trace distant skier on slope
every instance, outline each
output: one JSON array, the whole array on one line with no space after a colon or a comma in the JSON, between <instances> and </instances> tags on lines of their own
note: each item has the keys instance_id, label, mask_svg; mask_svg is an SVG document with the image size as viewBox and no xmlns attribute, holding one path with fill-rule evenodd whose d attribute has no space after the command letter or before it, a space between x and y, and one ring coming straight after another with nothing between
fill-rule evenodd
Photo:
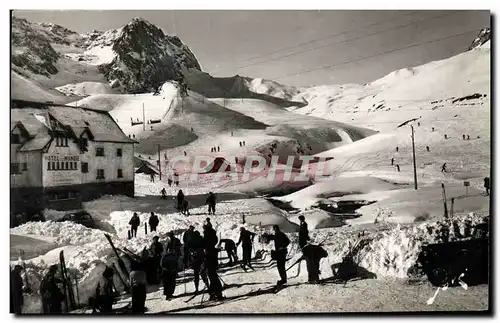
<instances>
[{"instance_id":1,"label":"distant skier on slope","mask_svg":"<svg viewBox=\"0 0 500 323\"><path fill-rule=\"evenodd\" d=\"M209 192L206 202L206 203L208 206L208 212L209 216L211 214L215 215L216 197L214 193L213 192Z\"/></svg>"},{"instance_id":2,"label":"distant skier on slope","mask_svg":"<svg viewBox=\"0 0 500 323\"><path fill-rule=\"evenodd\" d=\"M180 191L179 189L177 196L177 209L181 211L182 211L183 207L184 198L185 198L184 194L181 189Z\"/></svg>"},{"instance_id":3,"label":"distant skier on slope","mask_svg":"<svg viewBox=\"0 0 500 323\"><path fill-rule=\"evenodd\" d=\"M427 152L431 151L430 150L429 146L426 146L426 147Z\"/></svg>"},{"instance_id":4,"label":"distant skier on slope","mask_svg":"<svg viewBox=\"0 0 500 323\"><path fill-rule=\"evenodd\" d=\"M391 158L391 166L395 165L394 164L394 158Z\"/></svg>"},{"instance_id":5,"label":"distant skier on slope","mask_svg":"<svg viewBox=\"0 0 500 323\"><path fill-rule=\"evenodd\" d=\"M489 177L485 177L484 180L484 187L486 191L486 194L487 196L490 195L490 179Z\"/></svg>"},{"instance_id":6,"label":"distant skier on slope","mask_svg":"<svg viewBox=\"0 0 500 323\"><path fill-rule=\"evenodd\" d=\"M446 165L447 167L446 163L443 163L441 170L441 172L447 172L447 168Z\"/></svg>"},{"instance_id":7,"label":"distant skier on slope","mask_svg":"<svg viewBox=\"0 0 500 323\"><path fill-rule=\"evenodd\" d=\"M400 172L400 167L398 163L396 166L398 172Z\"/></svg>"}]
</instances>

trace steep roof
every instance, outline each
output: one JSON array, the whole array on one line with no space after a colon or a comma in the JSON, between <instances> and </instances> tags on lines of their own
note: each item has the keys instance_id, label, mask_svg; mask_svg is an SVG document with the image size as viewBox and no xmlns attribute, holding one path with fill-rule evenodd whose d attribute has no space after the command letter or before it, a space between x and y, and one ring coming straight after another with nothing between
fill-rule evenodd
<instances>
[{"instance_id":1,"label":"steep roof","mask_svg":"<svg viewBox=\"0 0 500 323\"><path fill-rule=\"evenodd\" d=\"M21 122L22 124L33 138L22 147L20 151L39 150L46 146L51 138L50 131L50 121L49 115L62 124L71 128L74 133L79 137L86 128L91 132L94 141L103 142L137 143L136 141L126 136L109 114L108 112L95 110L86 108L36 102L16 100L12 100L11 113L11 130L14 123Z\"/></svg>"}]
</instances>

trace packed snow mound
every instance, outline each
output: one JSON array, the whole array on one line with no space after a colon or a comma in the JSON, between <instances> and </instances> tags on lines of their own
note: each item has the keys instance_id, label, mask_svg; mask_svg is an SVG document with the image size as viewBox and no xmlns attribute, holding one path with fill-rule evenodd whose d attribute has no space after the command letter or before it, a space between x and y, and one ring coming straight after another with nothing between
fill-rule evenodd
<instances>
[{"instance_id":1,"label":"packed snow mound","mask_svg":"<svg viewBox=\"0 0 500 323\"><path fill-rule=\"evenodd\" d=\"M247 79L248 88L253 92L262 94L266 94L271 96L285 99L293 102L295 96L299 95L300 91L293 87L280 84L276 82L270 80L266 80L261 78L256 78L249 81Z\"/></svg>"},{"instance_id":2,"label":"packed snow mound","mask_svg":"<svg viewBox=\"0 0 500 323\"><path fill-rule=\"evenodd\" d=\"M68 96L87 96L95 94L110 94L114 93L113 89L109 85L98 82L80 82L82 83L68 84L54 88L58 91Z\"/></svg>"},{"instance_id":3,"label":"packed snow mound","mask_svg":"<svg viewBox=\"0 0 500 323\"><path fill-rule=\"evenodd\" d=\"M55 238L54 242L58 244L71 244L76 245L85 244L100 239L105 232L95 229L91 229L79 224L70 221L60 222L47 221L45 222L28 222L17 227L11 229L11 234L23 235L27 234L29 235L46 236Z\"/></svg>"}]
</instances>

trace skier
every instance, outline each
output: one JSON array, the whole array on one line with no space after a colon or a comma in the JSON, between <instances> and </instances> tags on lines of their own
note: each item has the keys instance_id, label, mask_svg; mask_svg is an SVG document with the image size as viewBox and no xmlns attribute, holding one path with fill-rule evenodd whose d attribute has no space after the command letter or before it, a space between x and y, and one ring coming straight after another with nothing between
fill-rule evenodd
<instances>
[{"instance_id":1,"label":"skier","mask_svg":"<svg viewBox=\"0 0 500 323\"><path fill-rule=\"evenodd\" d=\"M132 313L145 313L146 287L147 281L143 263L135 262L131 262L131 271L129 277L131 289L132 303Z\"/></svg>"},{"instance_id":2,"label":"skier","mask_svg":"<svg viewBox=\"0 0 500 323\"><path fill-rule=\"evenodd\" d=\"M272 257L276 260L277 264L277 268L280 276L280 280L277 283L278 286L286 283L287 281L286 268L285 268L287 252L287 248L290 242L289 238L280 229L278 225L273 225L274 235L268 235L268 240L274 240L275 249Z\"/></svg>"},{"instance_id":3,"label":"skier","mask_svg":"<svg viewBox=\"0 0 500 323\"><path fill-rule=\"evenodd\" d=\"M203 243L205 250L205 265L209 281L209 290L210 300L220 300L224 298L222 294L222 286L217 274L218 260L218 251L216 247L218 240L216 231L210 225L204 225L204 232Z\"/></svg>"},{"instance_id":4,"label":"skier","mask_svg":"<svg viewBox=\"0 0 500 323\"><path fill-rule=\"evenodd\" d=\"M399 147L397 145L396 150L397 153L399 151Z\"/></svg>"},{"instance_id":5,"label":"skier","mask_svg":"<svg viewBox=\"0 0 500 323\"><path fill-rule=\"evenodd\" d=\"M446 163L443 163L441 170L441 172L447 172L446 165Z\"/></svg>"},{"instance_id":6,"label":"skier","mask_svg":"<svg viewBox=\"0 0 500 323\"><path fill-rule=\"evenodd\" d=\"M166 247L167 250L171 250L175 251L175 253L178 260L181 254L181 243L179 239L175 237L175 236L172 230L168 234L169 240Z\"/></svg>"},{"instance_id":7,"label":"skier","mask_svg":"<svg viewBox=\"0 0 500 323\"><path fill-rule=\"evenodd\" d=\"M178 259L177 255L176 250L167 247L167 252L162 256L161 264L163 272L163 293L167 301L171 299L175 291L176 285L176 279L178 268Z\"/></svg>"},{"instance_id":8,"label":"skier","mask_svg":"<svg viewBox=\"0 0 500 323\"><path fill-rule=\"evenodd\" d=\"M229 259L229 261L226 266L232 266L232 265L237 263L238 259L237 254L237 248L235 242L231 239L220 239L219 244L220 246L223 242L224 244L224 249L226 252Z\"/></svg>"},{"instance_id":9,"label":"skier","mask_svg":"<svg viewBox=\"0 0 500 323\"><path fill-rule=\"evenodd\" d=\"M217 146L217 152L220 152L220 146Z\"/></svg>"},{"instance_id":10,"label":"skier","mask_svg":"<svg viewBox=\"0 0 500 323\"><path fill-rule=\"evenodd\" d=\"M184 199L182 203L182 206L181 213L187 216L189 216L190 215L189 210L189 201L188 203L187 199Z\"/></svg>"},{"instance_id":11,"label":"skier","mask_svg":"<svg viewBox=\"0 0 500 323\"><path fill-rule=\"evenodd\" d=\"M181 189L180 191L179 189L177 196L177 209L180 211L182 211L182 208L184 200L184 194Z\"/></svg>"},{"instance_id":12,"label":"skier","mask_svg":"<svg viewBox=\"0 0 500 323\"><path fill-rule=\"evenodd\" d=\"M159 223L159 219L158 216L155 215L154 212L151 212L151 214L149 220L150 231L156 231L156 229Z\"/></svg>"},{"instance_id":13,"label":"skier","mask_svg":"<svg viewBox=\"0 0 500 323\"><path fill-rule=\"evenodd\" d=\"M486 195L488 196L490 193L490 179L489 177L485 177L484 180L484 186L486 190Z\"/></svg>"},{"instance_id":14,"label":"skier","mask_svg":"<svg viewBox=\"0 0 500 323\"><path fill-rule=\"evenodd\" d=\"M22 314L22 308L24 303L23 300L23 281L21 276L21 272L23 269L23 267L19 265L15 265L13 269L10 273L10 313L18 314Z\"/></svg>"},{"instance_id":15,"label":"skier","mask_svg":"<svg viewBox=\"0 0 500 323\"><path fill-rule=\"evenodd\" d=\"M209 192L206 202L206 203L208 206L208 212L209 216L211 214L215 215L216 197L214 193L213 192Z\"/></svg>"},{"instance_id":16,"label":"skier","mask_svg":"<svg viewBox=\"0 0 500 323\"><path fill-rule=\"evenodd\" d=\"M174 174L174 181L176 186L179 186L179 175L176 171Z\"/></svg>"},{"instance_id":17,"label":"skier","mask_svg":"<svg viewBox=\"0 0 500 323\"><path fill-rule=\"evenodd\" d=\"M161 258L164 250L163 246L161 242L159 242L159 238L160 237L157 236L153 237L153 242L150 248L151 264L153 268L154 272L154 276L153 283L156 284L158 283L158 276L161 272L160 268L161 264Z\"/></svg>"},{"instance_id":18,"label":"skier","mask_svg":"<svg viewBox=\"0 0 500 323\"><path fill-rule=\"evenodd\" d=\"M131 237L136 237L137 235L137 230L140 224L140 220L137 214L137 213L134 212L134 213L130 221L129 220L129 224L131 227Z\"/></svg>"},{"instance_id":19,"label":"skier","mask_svg":"<svg viewBox=\"0 0 500 323\"><path fill-rule=\"evenodd\" d=\"M156 174L152 173L150 175L150 181L154 183L155 179L155 175Z\"/></svg>"},{"instance_id":20,"label":"skier","mask_svg":"<svg viewBox=\"0 0 500 323\"><path fill-rule=\"evenodd\" d=\"M400 167L398 163L396 166L398 172L400 172Z\"/></svg>"},{"instance_id":21,"label":"skier","mask_svg":"<svg viewBox=\"0 0 500 323\"><path fill-rule=\"evenodd\" d=\"M187 152L185 150L184 152L184 156L187 156Z\"/></svg>"},{"instance_id":22,"label":"skier","mask_svg":"<svg viewBox=\"0 0 500 323\"><path fill-rule=\"evenodd\" d=\"M463 135L463 140L467 139L466 138L466 135L464 133Z\"/></svg>"},{"instance_id":23,"label":"skier","mask_svg":"<svg viewBox=\"0 0 500 323\"><path fill-rule=\"evenodd\" d=\"M58 265L53 265L49 267L49 271L43 279L40 285L40 294L42 299L43 313L46 314L62 313L62 303L64 300L64 295L56 284L63 282L61 280L55 277L55 275L58 270Z\"/></svg>"},{"instance_id":24,"label":"skier","mask_svg":"<svg viewBox=\"0 0 500 323\"><path fill-rule=\"evenodd\" d=\"M306 222L305 221L305 217L302 215L300 215L299 218L300 223L299 234L299 247L302 249L307 243L310 239L308 232L308 227Z\"/></svg>"},{"instance_id":25,"label":"skier","mask_svg":"<svg viewBox=\"0 0 500 323\"><path fill-rule=\"evenodd\" d=\"M432 127L432 132L436 131L435 130L435 127Z\"/></svg>"},{"instance_id":26,"label":"skier","mask_svg":"<svg viewBox=\"0 0 500 323\"><path fill-rule=\"evenodd\" d=\"M193 132L194 131L192 126L191 128L191 132Z\"/></svg>"},{"instance_id":27,"label":"skier","mask_svg":"<svg viewBox=\"0 0 500 323\"><path fill-rule=\"evenodd\" d=\"M246 270L245 266L247 266L251 269L253 270L251 263L252 242L256 234L249 231L247 231L244 227L240 227L240 235L239 240L236 245L238 247L240 243L242 244L242 248L243 260L241 265L244 270Z\"/></svg>"},{"instance_id":28,"label":"skier","mask_svg":"<svg viewBox=\"0 0 500 323\"><path fill-rule=\"evenodd\" d=\"M393 167L394 163L394 158L391 158L391 164Z\"/></svg>"},{"instance_id":29,"label":"skier","mask_svg":"<svg viewBox=\"0 0 500 323\"><path fill-rule=\"evenodd\" d=\"M243 142L243 146L246 146L246 142L244 140Z\"/></svg>"},{"instance_id":30,"label":"skier","mask_svg":"<svg viewBox=\"0 0 500 323\"><path fill-rule=\"evenodd\" d=\"M420 128L420 122L417 122L417 124Z\"/></svg>"},{"instance_id":31,"label":"skier","mask_svg":"<svg viewBox=\"0 0 500 323\"><path fill-rule=\"evenodd\" d=\"M93 310L98 309L100 313L112 313L112 306L115 302L115 298L116 292L113 286L113 280L114 272L113 268L106 267L102 274L97 286L96 289L95 303L93 305Z\"/></svg>"},{"instance_id":32,"label":"skier","mask_svg":"<svg viewBox=\"0 0 500 323\"><path fill-rule=\"evenodd\" d=\"M447 139L448 139L448 138L447 134L444 134L444 138Z\"/></svg>"},{"instance_id":33,"label":"skier","mask_svg":"<svg viewBox=\"0 0 500 323\"><path fill-rule=\"evenodd\" d=\"M319 283L320 263L321 259L327 257L328 253L321 247L317 245L307 244L302 249L302 255L301 259L306 260L308 275L308 283Z\"/></svg>"},{"instance_id":34,"label":"skier","mask_svg":"<svg viewBox=\"0 0 500 323\"><path fill-rule=\"evenodd\" d=\"M184 266L187 267L189 266L189 262L191 261L190 256L191 256L192 242L194 231L194 226L190 225L188 229L184 232L183 239L184 256L183 258Z\"/></svg>"},{"instance_id":35,"label":"skier","mask_svg":"<svg viewBox=\"0 0 500 323\"><path fill-rule=\"evenodd\" d=\"M240 140L239 145L241 148L242 146L242 142Z\"/></svg>"},{"instance_id":36,"label":"skier","mask_svg":"<svg viewBox=\"0 0 500 323\"><path fill-rule=\"evenodd\" d=\"M162 199L166 199L166 190L164 187L161 191ZM171 181L169 177L169 186L171 185Z\"/></svg>"},{"instance_id":37,"label":"skier","mask_svg":"<svg viewBox=\"0 0 500 323\"><path fill-rule=\"evenodd\" d=\"M470 140L470 135L467 135L467 140Z\"/></svg>"},{"instance_id":38,"label":"skier","mask_svg":"<svg viewBox=\"0 0 500 323\"><path fill-rule=\"evenodd\" d=\"M195 293L199 293L199 281L200 275L206 287L209 288L209 284L206 269L204 262L205 258L203 244L203 238L199 231L193 231L190 243L191 247L190 249L191 267L193 270L194 277Z\"/></svg>"},{"instance_id":39,"label":"skier","mask_svg":"<svg viewBox=\"0 0 500 323\"><path fill-rule=\"evenodd\" d=\"M429 146L426 146L426 147L427 152L431 151L430 150Z\"/></svg>"},{"instance_id":40,"label":"skier","mask_svg":"<svg viewBox=\"0 0 500 323\"><path fill-rule=\"evenodd\" d=\"M173 182L171 175L169 175L168 178L167 182L168 182L169 187L171 187Z\"/></svg>"},{"instance_id":41,"label":"skier","mask_svg":"<svg viewBox=\"0 0 500 323\"><path fill-rule=\"evenodd\" d=\"M211 222L210 218L207 217L205 223L205 225L209 226L211 229L213 227Z\"/></svg>"}]
</instances>

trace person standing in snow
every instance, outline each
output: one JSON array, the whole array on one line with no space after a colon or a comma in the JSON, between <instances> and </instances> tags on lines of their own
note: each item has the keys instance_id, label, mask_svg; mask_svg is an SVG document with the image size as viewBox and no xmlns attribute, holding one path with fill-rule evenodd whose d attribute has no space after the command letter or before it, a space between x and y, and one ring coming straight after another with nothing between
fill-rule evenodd
<instances>
[{"instance_id":1,"label":"person standing in snow","mask_svg":"<svg viewBox=\"0 0 500 323\"><path fill-rule=\"evenodd\" d=\"M239 145L241 148L242 146L242 142L240 140Z\"/></svg>"},{"instance_id":2,"label":"person standing in snow","mask_svg":"<svg viewBox=\"0 0 500 323\"><path fill-rule=\"evenodd\" d=\"M229 261L227 265L228 266L232 266L232 265L237 263L238 259L237 254L237 247L235 243L232 239L220 239L219 244L220 246L223 242L224 244L224 250L226 251ZM241 234L240 236L240 241L241 239Z\"/></svg>"},{"instance_id":3,"label":"person standing in snow","mask_svg":"<svg viewBox=\"0 0 500 323\"><path fill-rule=\"evenodd\" d=\"M397 153L399 151L399 147L397 145L396 150Z\"/></svg>"},{"instance_id":4,"label":"person standing in snow","mask_svg":"<svg viewBox=\"0 0 500 323\"><path fill-rule=\"evenodd\" d=\"M96 292L95 301L93 305L93 309L99 309L99 312L104 314L112 312L112 306L115 302L115 295L117 294L114 288L113 280L114 272L113 268L107 267L104 270L96 288Z\"/></svg>"},{"instance_id":5,"label":"person standing in snow","mask_svg":"<svg viewBox=\"0 0 500 323\"><path fill-rule=\"evenodd\" d=\"M391 166L395 165L394 164L394 158L391 158Z\"/></svg>"},{"instance_id":6,"label":"person standing in snow","mask_svg":"<svg viewBox=\"0 0 500 323\"><path fill-rule=\"evenodd\" d=\"M241 265L244 270L246 270L246 266L253 270L253 268L251 264L251 258L252 246L253 240L256 234L247 230L243 227L241 227L240 230L240 235L239 240L236 245L237 248L241 242L242 248L243 260Z\"/></svg>"},{"instance_id":7,"label":"person standing in snow","mask_svg":"<svg viewBox=\"0 0 500 323\"><path fill-rule=\"evenodd\" d=\"M131 237L136 237L137 235L137 231L140 224L140 220L137 214L137 213L134 212L134 213L130 221L129 220L129 224L131 227Z\"/></svg>"},{"instance_id":8,"label":"person standing in snow","mask_svg":"<svg viewBox=\"0 0 500 323\"><path fill-rule=\"evenodd\" d=\"M179 186L179 175L176 171L174 174L174 182L176 186Z\"/></svg>"},{"instance_id":9,"label":"person standing in snow","mask_svg":"<svg viewBox=\"0 0 500 323\"><path fill-rule=\"evenodd\" d=\"M489 196L490 194L490 179L489 177L485 177L484 180L484 187L486 191L486 195Z\"/></svg>"},{"instance_id":10,"label":"person standing in snow","mask_svg":"<svg viewBox=\"0 0 500 323\"><path fill-rule=\"evenodd\" d=\"M217 152L220 152L220 146L217 147Z\"/></svg>"},{"instance_id":11,"label":"person standing in snow","mask_svg":"<svg viewBox=\"0 0 500 323\"><path fill-rule=\"evenodd\" d=\"M17 314L22 314L22 308L24 303L23 296L23 281L21 276L21 272L23 269L23 267L19 265L15 265L13 269L10 273L10 313Z\"/></svg>"},{"instance_id":12,"label":"person standing in snow","mask_svg":"<svg viewBox=\"0 0 500 323\"><path fill-rule=\"evenodd\" d=\"M218 260L218 251L216 247L218 240L216 231L212 227L211 225L204 225L204 232L203 243L205 250L205 265L209 281L209 290L210 300L220 300L224 298L222 294L222 286L217 274Z\"/></svg>"},{"instance_id":13,"label":"person standing in snow","mask_svg":"<svg viewBox=\"0 0 500 323\"><path fill-rule=\"evenodd\" d=\"M400 167L398 163L396 166L398 172L400 172Z\"/></svg>"},{"instance_id":14,"label":"person standing in snow","mask_svg":"<svg viewBox=\"0 0 500 323\"><path fill-rule=\"evenodd\" d=\"M205 256L204 251L203 238L200 233L200 232L195 230L192 234L190 242L190 249L191 267L193 270L194 277L195 293L199 293L199 280L200 276L208 290L209 284L205 263Z\"/></svg>"},{"instance_id":15,"label":"person standing in snow","mask_svg":"<svg viewBox=\"0 0 500 323\"><path fill-rule=\"evenodd\" d=\"M42 300L43 314L55 314L62 313L62 303L64 300L64 295L57 285L57 284L62 282L61 280L55 277L55 275L58 270L58 265L53 265L49 267L48 272L41 282L40 287L40 293Z\"/></svg>"},{"instance_id":16,"label":"person standing in snow","mask_svg":"<svg viewBox=\"0 0 500 323\"><path fill-rule=\"evenodd\" d=\"M155 175L156 174L152 173L150 175L150 181L154 183L155 179Z\"/></svg>"},{"instance_id":17,"label":"person standing in snow","mask_svg":"<svg viewBox=\"0 0 500 323\"><path fill-rule=\"evenodd\" d=\"M177 255L174 249L169 249L167 246L167 251L163 256L161 261L161 265L163 274L163 293L166 299L167 300L171 300L175 291L176 285L176 278L178 270L178 260Z\"/></svg>"},{"instance_id":18,"label":"person standing in snow","mask_svg":"<svg viewBox=\"0 0 500 323\"><path fill-rule=\"evenodd\" d=\"M243 146L246 146L246 142L244 140L243 142Z\"/></svg>"},{"instance_id":19,"label":"person standing in snow","mask_svg":"<svg viewBox=\"0 0 500 323\"><path fill-rule=\"evenodd\" d=\"M154 271L155 275L153 280L155 284L158 283L158 276L161 272L160 268L161 262L161 258L164 250L163 246L161 242L159 242L159 238L160 237L156 236L153 238L153 242L150 248L150 256L152 259L152 264Z\"/></svg>"},{"instance_id":20,"label":"person standing in snow","mask_svg":"<svg viewBox=\"0 0 500 323\"><path fill-rule=\"evenodd\" d=\"M184 199L182 204L181 213L184 215L188 216L190 215L189 212L189 203L187 199Z\"/></svg>"},{"instance_id":21,"label":"person standing in snow","mask_svg":"<svg viewBox=\"0 0 500 323\"><path fill-rule=\"evenodd\" d=\"M184 267L189 267L191 248L191 243L194 232L194 226L190 225L188 229L184 232L183 239L184 256L183 259Z\"/></svg>"},{"instance_id":22,"label":"person standing in snow","mask_svg":"<svg viewBox=\"0 0 500 323\"><path fill-rule=\"evenodd\" d=\"M302 215L300 215L299 218L300 223L299 234L299 247L302 249L307 243L310 239L308 232L308 227L306 222L305 221L305 217Z\"/></svg>"},{"instance_id":23,"label":"person standing in snow","mask_svg":"<svg viewBox=\"0 0 500 323\"><path fill-rule=\"evenodd\" d=\"M272 257L276 260L277 264L277 268L281 279L277 282L277 285L284 285L287 281L286 268L285 268L287 252L287 248L290 242L289 238L280 229L278 225L273 225L274 235L267 235L268 240L274 240L275 249Z\"/></svg>"},{"instance_id":24,"label":"person standing in snow","mask_svg":"<svg viewBox=\"0 0 500 323\"><path fill-rule=\"evenodd\" d=\"M466 138L466 135L464 133L463 135L463 140L467 139Z\"/></svg>"},{"instance_id":25,"label":"person standing in snow","mask_svg":"<svg viewBox=\"0 0 500 323\"><path fill-rule=\"evenodd\" d=\"M317 245L308 244L301 248L302 252L302 259L306 260L307 269L308 273L308 283L319 283L320 263L321 259L327 257L328 253L321 247Z\"/></svg>"},{"instance_id":26,"label":"person standing in snow","mask_svg":"<svg viewBox=\"0 0 500 323\"><path fill-rule=\"evenodd\" d=\"M162 199L164 199L165 201L166 197L166 190L164 187L161 191ZM169 185L170 187L171 182L170 178L169 180L170 181Z\"/></svg>"},{"instance_id":27,"label":"person standing in snow","mask_svg":"<svg viewBox=\"0 0 500 323\"><path fill-rule=\"evenodd\" d=\"M470 135L467 135L467 140L470 140Z\"/></svg>"},{"instance_id":28,"label":"person standing in snow","mask_svg":"<svg viewBox=\"0 0 500 323\"><path fill-rule=\"evenodd\" d=\"M132 313L141 314L145 312L146 291L147 280L146 279L146 273L144 269L144 264L137 262L131 262L131 271L129 277L131 289L132 303Z\"/></svg>"},{"instance_id":29,"label":"person standing in snow","mask_svg":"<svg viewBox=\"0 0 500 323\"><path fill-rule=\"evenodd\" d=\"M209 216L211 214L215 215L216 197L214 193L213 192L209 192L206 202L206 203L208 206L208 212Z\"/></svg>"},{"instance_id":30,"label":"person standing in snow","mask_svg":"<svg viewBox=\"0 0 500 323\"><path fill-rule=\"evenodd\" d=\"M441 172L447 172L446 165L446 163L443 163L441 170Z\"/></svg>"},{"instance_id":31,"label":"person standing in snow","mask_svg":"<svg viewBox=\"0 0 500 323\"><path fill-rule=\"evenodd\" d=\"M167 250L171 250L175 251L177 259L179 259L181 254L181 249L182 245L179 239L175 237L173 230L168 233L168 236L169 240L166 247Z\"/></svg>"},{"instance_id":32,"label":"person standing in snow","mask_svg":"<svg viewBox=\"0 0 500 323\"><path fill-rule=\"evenodd\" d=\"M179 190L177 196L177 208L179 211L183 211L182 210L184 199L185 197L183 192L181 191L183 190Z\"/></svg>"},{"instance_id":33,"label":"person standing in snow","mask_svg":"<svg viewBox=\"0 0 500 323\"><path fill-rule=\"evenodd\" d=\"M428 146L426 146L427 153L428 152L430 151L430 147Z\"/></svg>"},{"instance_id":34,"label":"person standing in snow","mask_svg":"<svg viewBox=\"0 0 500 323\"><path fill-rule=\"evenodd\" d=\"M156 229L159 223L159 219L158 216L155 215L154 212L151 212L151 214L149 220L150 231L156 231Z\"/></svg>"}]
</instances>

